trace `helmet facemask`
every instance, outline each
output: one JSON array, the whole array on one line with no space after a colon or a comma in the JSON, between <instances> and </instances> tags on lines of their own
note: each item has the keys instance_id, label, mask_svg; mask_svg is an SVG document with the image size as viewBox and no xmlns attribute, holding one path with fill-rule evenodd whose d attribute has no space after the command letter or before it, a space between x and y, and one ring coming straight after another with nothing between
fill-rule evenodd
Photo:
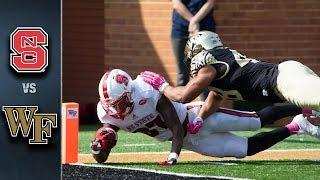
<instances>
[{"instance_id":1,"label":"helmet facemask","mask_svg":"<svg viewBox=\"0 0 320 180\"><path fill-rule=\"evenodd\" d=\"M103 107L107 113L109 115L113 117L120 118L122 119L132 111L134 103L131 100L131 93L129 92L125 92L118 98L114 100L110 99L102 99L100 100L102 104Z\"/></svg>"},{"instance_id":2,"label":"helmet facemask","mask_svg":"<svg viewBox=\"0 0 320 180\"><path fill-rule=\"evenodd\" d=\"M205 49L199 44L192 43L189 39L189 42L187 43L184 51L185 57L184 61L190 73L192 58L202 51L203 50ZM192 78L191 74L190 75Z\"/></svg>"},{"instance_id":3,"label":"helmet facemask","mask_svg":"<svg viewBox=\"0 0 320 180\"><path fill-rule=\"evenodd\" d=\"M101 104L108 115L118 119L124 119L124 117L131 113L133 108L134 104L131 97L132 91L132 80L129 74L119 69L115 69L111 71L104 74L101 79L99 85L99 92L100 100Z\"/></svg>"},{"instance_id":4,"label":"helmet facemask","mask_svg":"<svg viewBox=\"0 0 320 180\"><path fill-rule=\"evenodd\" d=\"M186 58L188 58L185 60L190 60L191 62L191 59L203 50L204 50L204 49L201 44L197 44L193 42L192 43L190 39L189 42L186 44L184 52Z\"/></svg>"}]
</instances>

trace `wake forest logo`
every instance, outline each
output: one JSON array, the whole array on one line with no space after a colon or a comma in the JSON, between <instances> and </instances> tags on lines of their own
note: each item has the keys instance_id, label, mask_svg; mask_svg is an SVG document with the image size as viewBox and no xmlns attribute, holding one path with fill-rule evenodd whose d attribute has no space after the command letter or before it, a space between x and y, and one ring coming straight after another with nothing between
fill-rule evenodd
<instances>
[{"instance_id":1,"label":"wake forest logo","mask_svg":"<svg viewBox=\"0 0 320 180\"><path fill-rule=\"evenodd\" d=\"M19 130L21 130L23 137L29 137L29 144L48 144L48 138L50 138L52 134L52 128L57 128L57 114L37 113L38 109L38 106L3 106L1 111L4 111L6 118L10 131L12 137L17 137ZM31 128L33 132L32 137L30 137Z\"/></svg>"}]
</instances>

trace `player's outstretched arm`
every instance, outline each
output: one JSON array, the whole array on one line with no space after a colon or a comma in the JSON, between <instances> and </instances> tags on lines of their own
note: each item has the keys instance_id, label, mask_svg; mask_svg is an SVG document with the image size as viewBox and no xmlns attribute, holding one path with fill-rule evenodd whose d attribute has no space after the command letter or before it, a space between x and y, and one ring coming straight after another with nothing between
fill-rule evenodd
<instances>
[{"instance_id":1,"label":"player's outstretched arm","mask_svg":"<svg viewBox=\"0 0 320 180\"><path fill-rule=\"evenodd\" d=\"M186 86L182 86L176 87L171 86L165 81L164 77L156 73L148 71L143 72L140 74L143 80L144 81L149 84L153 86L154 88L158 90L168 98L174 101L180 102L183 103L187 103L193 100L203 92L205 88L207 88L215 77L216 77L216 70L212 66L208 65L200 69L197 76L191 79Z\"/></svg>"},{"instance_id":2,"label":"player's outstretched arm","mask_svg":"<svg viewBox=\"0 0 320 180\"><path fill-rule=\"evenodd\" d=\"M166 86L163 91L163 94L170 99L176 101L183 103L187 103L192 101L193 100L203 92L210 84L215 77L216 75L216 71L212 66L208 65L199 70L198 75L190 80L187 84L186 86L173 87L171 86Z\"/></svg>"},{"instance_id":3,"label":"player's outstretched arm","mask_svg":"<svg viewBox=\"0 0 320 180\"><path fill-rule=\"evenodd\" d=\"M117 141L117 136L116 132L120 129L115 126L110 125L105 123L103 127L99 128L95 135L95 136L90 145L91 151L91 153L94 159L99 163L104 163L107 159L112 148L116 145Z\"/></svg>"},{"instance_id":4,"label":"player's outstretched arm","mask_svg":"<svg viewBox=\"0 0 320 180\"><path fill-rule=\"evenodd\" d=\"M203 120L205 119L212 114L217 111L220 106L222 102L223 98L215 92L213 91L211 91L206 99L205 103L203 105L200 110L198 115L195 119L191 119L187 125L188 132L191 134L197 134L200 129L203 125Z\"/></svg>"},{"instance_id":5,"label":"player's outstretched arm","mask_svg":"<svg viewBox=\"0 0 320 180\"><path fill-rule=\"evenodd\" d=\"M184 131L177 114L172 103L166 97L162 95L157 105L157 111L160 113L164 120L167 126L171 131L173 135L172 139L172 143L171 152L167 160L168 161L161 162L160 165L171 165L176 164L177 160L182 148L183 142Z\"/></svg>"},{"instance_id":6,"label":"player's outstretched arm","mask_svg":"<svg viewBox=\"0 0 320 180\"><path fill-rule=\"evenodd\" d=\"M218 94L214 91L210 91L210 92L199 112L198 117L205 119L212 114L217 111L219 107L220 107L223 100L223 97Z\"/></svg>"}]
</instances>

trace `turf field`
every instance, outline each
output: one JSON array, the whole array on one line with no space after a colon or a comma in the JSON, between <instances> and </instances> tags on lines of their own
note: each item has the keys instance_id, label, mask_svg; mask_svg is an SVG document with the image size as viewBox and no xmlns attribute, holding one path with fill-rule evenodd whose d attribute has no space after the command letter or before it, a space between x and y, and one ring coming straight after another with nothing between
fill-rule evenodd
<instances>
[{"instance_id":1,"label":"turf field","mask_svg":"<svg viewBox=\"0 0 320 180\"><path fill-rule=\"evenodd\" d=\"M112 148L112 152L118 153L127 152L162 152L170 150L171 142L160 142L146 135L139 133L128 133L121 130L118 134L118 141L116 147ZM288 138L282 142L272 147L271 149L320 149L320 140L313 137L302 135L295 135ZM79 153L89 153L90 149L89 147L90 143L93 138L95 132L100 126L96 126L80 125L79 144ZM236 133L245 136L249 136L258 133L256 132L243 132L239 133ZM270 131L270 129L265 128L260 131Z\"/></svg>"},{"instance_id":2,"label":"turf field","mask_svg":"<svg viewBox=\"0 0 320 180\"><path fill-rule=\"evenodd\" d=\"M222 159L217 161L193 161L181 162L177 165L172 167L159 167L154 162L146 163L108 163L111 165L159 170L180 173L186 173L199 175L222 176L255 179L320 179L320 156L316 156L313 160L292 160L288 159L279 161L271 160L226 160ZM171 143L167 142L159 142L143 134L131 134L121 131L118 134L118 142L116 147L112 151L112 153L148 152L169 152ZM301 135L294 135L271 148L275 150L296 149L320 149L320 140L313 137ZM87 154L90 152L89 145L92 138L99 126L80 125L79 144L79 154ZM241 132L240 135L249 136L258 132L256 132ZM262 131L268 131L272 129L262 129Z\"/></svg>"}]
</instances>

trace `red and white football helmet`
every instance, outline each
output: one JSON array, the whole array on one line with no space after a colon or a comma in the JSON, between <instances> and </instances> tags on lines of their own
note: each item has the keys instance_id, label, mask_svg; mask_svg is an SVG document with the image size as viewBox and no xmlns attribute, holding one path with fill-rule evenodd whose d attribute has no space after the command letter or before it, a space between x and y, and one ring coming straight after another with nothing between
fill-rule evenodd
<instances>
[{"instance_id":1,"label":"red and white football helmet","mask_svg":"<svg viewBox=\"0 0 320 180\"><path fill-rule=\"evenodd\" d=\"M99 90L98 88L100 99L100 101L103 107L108 114L109 115L118 119L124 119L124 117L130 113L133 108L133 103L131 99L132 87L132 79L129 74L122 70L118 69L114 69L110 71L105 73L102 77L99 84Z\"/></svg>"}]
</instances>

